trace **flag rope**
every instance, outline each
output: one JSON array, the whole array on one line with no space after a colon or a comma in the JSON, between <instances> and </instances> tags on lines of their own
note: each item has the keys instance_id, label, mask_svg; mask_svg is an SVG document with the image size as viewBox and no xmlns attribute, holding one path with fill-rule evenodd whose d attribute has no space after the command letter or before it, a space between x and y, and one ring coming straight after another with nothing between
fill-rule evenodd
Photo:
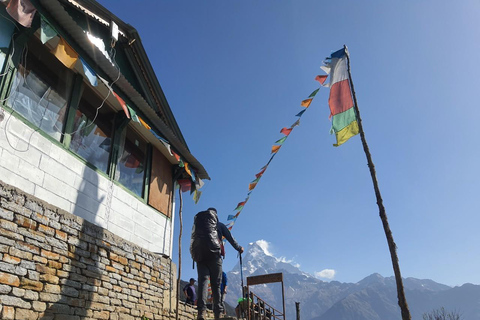
<instances>
[{"instance_id":1,"label":"flag rope","mask_svg":"<svg viewBox=\"0 0 480 320\"><path fill-rule=\"evenodd\" d=\"M309 107L314 98L320 89L320 87L312 92L307 98L301 101L300 106L306 108L298 112L295 116L299 118L289 127L285 127L280 130L280 133L284 135L284 136L277 140L271 148L271 155L266 165L263 166L257 174L255 174L255 179L250 182L248 186L248 191L247 196L244 201L239 202L233 211L237 213L236 214L228 216L227 220L230 221L226 226L230 231L232 229L238 217L244 208L249 199L251 194L255 188L270 164L285 142L295 127L299 126L301 118L306 111ZM326 75L324 76L317 76L315 80L319 81L322 86L328 76Z\"/></svg>"}]
</instances>

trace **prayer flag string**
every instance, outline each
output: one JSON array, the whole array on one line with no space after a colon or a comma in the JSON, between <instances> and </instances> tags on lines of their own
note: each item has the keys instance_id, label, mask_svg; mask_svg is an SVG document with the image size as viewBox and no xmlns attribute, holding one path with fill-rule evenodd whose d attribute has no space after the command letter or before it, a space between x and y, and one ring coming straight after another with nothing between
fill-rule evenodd
<instances>
[{"instance_id":1,"label":"prayer flag string","mask_svg":"<svg viewBox=\"0 0 480 320\"><path fill-rule=\"evenodd\" d=\"M295 116L299 118L289 127L285 127L280 130L280 133L284 136L274 142L276 143L271 147L271 156L269 160L265 166L264 165L256 175L255 173L255 179L250 182L248 186L248 191L247 196L244 201L239 202L234 211L236 214L228 216L228 224L226 225L229 230L231 230L241 212L244 208L249 199L251 194L259 182L269 165L273 159L277 154L295 127L299 126L301 118L309 106L320 89L321 88L316 88L308 97L308 98L301 101L300 106L305 108L299 112ZM326 78L326 76L318 76L315 80L319 81L322 85Z\"/></svg>"}]
</instances>

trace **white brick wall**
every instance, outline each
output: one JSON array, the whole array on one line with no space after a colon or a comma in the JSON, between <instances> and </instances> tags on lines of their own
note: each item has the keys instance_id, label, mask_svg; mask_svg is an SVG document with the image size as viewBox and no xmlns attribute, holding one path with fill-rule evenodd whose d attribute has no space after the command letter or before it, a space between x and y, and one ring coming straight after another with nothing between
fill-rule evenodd
<instances>
[{"instance_id":1,"label":"white brick wall","mask_svg":"<svg viewBox=\"0 0 480 320\"><path fill-rule=\"evenodd\" d=\"M172 228L173 219L168 219L164 216L116 184L113 184L112 200L111 207L107 217L107 202L108 194L111 183L107 177L91 169L75 156L68 151L52 142L17 119L7 113L5 119L0 122L0 180L5 182L71 213L75 214L95 224L103 227L123 238L154 252L161 253L171 256Z\"/></svg>"}]
</instances>

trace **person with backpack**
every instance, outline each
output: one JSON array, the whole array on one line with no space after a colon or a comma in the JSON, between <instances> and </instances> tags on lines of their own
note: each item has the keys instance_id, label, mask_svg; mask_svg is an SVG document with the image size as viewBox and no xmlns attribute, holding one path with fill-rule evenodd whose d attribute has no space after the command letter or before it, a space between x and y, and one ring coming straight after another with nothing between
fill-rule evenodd
<instances>
[{"instance_id":1,"label":"person with backpack","mask_svg":"<svg viewBox=\"0 0 480 320\"><path fill-rule=\"evenodd\" d=\"M199 212L194 218L191 239L190 252L193 260L197 263L198 285L198 290L197 307L198 311L197 320L204 320L206 305L208 279L210 278L213 300L213 309L215 320L219 319L223 309L221 305L220 296L220 285L222 274L222 254L224 257L224 252L223 245L221 240L223 236L227 239L234 248L242 254L243 248L234 240L226 226L218 222L217 211L215 208L210 208L205 211Z\"/></svg>"}]
</instances>

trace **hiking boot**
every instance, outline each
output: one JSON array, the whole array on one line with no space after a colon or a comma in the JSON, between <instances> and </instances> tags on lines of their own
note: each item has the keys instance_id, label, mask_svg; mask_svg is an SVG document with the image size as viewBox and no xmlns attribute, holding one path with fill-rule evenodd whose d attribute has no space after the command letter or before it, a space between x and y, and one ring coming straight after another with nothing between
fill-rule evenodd
<instances>
[{"instance_id":1,"label":"hiking boot","mask_svg":"<svg viewBox=\"0 0 480 320\"><path fill-rule=\"evenodd\" d=\"M199 320L205 320L204 314L203 312L199 312L196 319Z\"/></svg>"}]
</instances>

